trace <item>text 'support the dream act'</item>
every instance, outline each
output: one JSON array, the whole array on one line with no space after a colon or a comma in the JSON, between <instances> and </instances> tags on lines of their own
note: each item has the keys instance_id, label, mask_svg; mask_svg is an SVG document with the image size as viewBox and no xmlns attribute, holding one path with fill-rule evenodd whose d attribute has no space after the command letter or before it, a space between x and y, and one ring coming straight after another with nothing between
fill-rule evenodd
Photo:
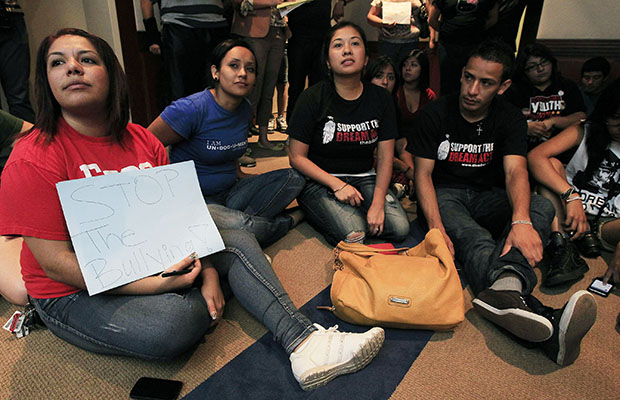
<instances>
[{"instance_id":1,"label":"text 'support the dream act'","mask_svg":"<svg viewBox=\"0 0 620 400\"><path fill-rule=\"evenodd\" d=\"M224 249L224 244L209 213L200 189L193 161L61 182L56 184L66 222L89 295L93 295L157 273L178 262L194 251L201 257Z\"/></svg>"}]
</instances>

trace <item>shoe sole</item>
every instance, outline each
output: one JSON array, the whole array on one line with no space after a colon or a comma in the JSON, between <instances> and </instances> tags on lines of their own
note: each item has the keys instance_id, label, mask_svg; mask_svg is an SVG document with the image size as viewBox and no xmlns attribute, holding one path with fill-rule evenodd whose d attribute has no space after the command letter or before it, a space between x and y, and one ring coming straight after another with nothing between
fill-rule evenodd
<instances>
[{"instance_id":1,"label":"shoe sole","mask_svg":"<svg viewBox=\"0 0 620 400\"><path fill-rule=\"evenodd\" d=\"M309 370L302 375L299 382L302 389L306 391L313 390L328 383L335 378L341 375L357 372L367 366L377 354L384 341L384 332L382 329L367 341L350 360L344 363L335 365L328 369L321 367Z\"/></svg>"},{"instance_id":2,"label":"shoe sole","mask_svg":"<svg viewBox=\"0 0 620 400\"><path fill-rule=\"evenodd\" d=\"M582 340L595 322L597 313L597 305L593 295L585 291L581 290L572 295L566 305L559 322L559 329L558 338L559 348L556 363L562 366L570 365L576 360L580 353L580 345Z\"/></svg>"},{"instance_id":3,"label":"shoe sole","mask_svg":"<svg viewBox=\"0 0 620 400\"><path fill-rule=\"evenodd\" d=\"M545 279L544 286L550 287L552 286L556 286L572 281L577 280L582 278L586 272L588 272L589 268L587 265L583 265L580 269L572 271L572 272L559 275L549 278Z\"/></svg>"},{"instance_id":4,"label":"shoe sole","mask_svg":"<svg viewBox=\"0 0 620 400\"><path fill-rule=\"evenodd\" d=\"M519 338L532 342L542 342L550 338L553 333L553 327L550 321L542 316L522 309L512 308L502 310L494 307L477 298L472 301L476 311L486 319L503 328Z\"/></svg>"}]
</instances>

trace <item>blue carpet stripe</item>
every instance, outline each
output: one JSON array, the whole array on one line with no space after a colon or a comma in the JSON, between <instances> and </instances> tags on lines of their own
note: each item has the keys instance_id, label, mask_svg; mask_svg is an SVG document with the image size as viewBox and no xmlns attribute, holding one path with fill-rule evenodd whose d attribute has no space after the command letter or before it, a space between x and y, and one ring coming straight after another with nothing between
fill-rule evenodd
<instances>
[{"instance_id":1,"label":"blue carpet stripe","mask_svg":"<svg viewBox=\"0 0 620 400\"><path fill-rule=\"evenodd\" d=\"M304 392L293 377L288 358L280 345L274 341L271 333L266 334L183 398L187 400L200 399L232 399L236 400L244 398L259 399L338 399L346 398L365 399L388 399L394 391L432 336L433 331L386 329L385 342L379 353L370 365L357 373L338 377L327 385L310 392ZM363 332L369 328L349 324L337 319L331 312L315 309L321 305L331 305L329 286L302 307L301 311L313 321L320 324L326 328L338 324L340 331ZM417 245L424 236L424 232L414 220L411 225L411 232L406 241L394 244L400 247Z\"/></svg>"},{"instance_id":2,"label":"blue carpet stripe","mask_svg":"<svg viewBox=\"0 0 620 400\"><path fill-rule=\"evenodd\" d=\"M187 395L184 399L232 399L236 400L244 398L259 399L326 399L337 398L374 399L388 399L401 381L432 335L432 331L386 329L385 343L379 353L370 365L357 373L338 377L327 385L310 392L304 392L293 377L288 358L280 345L274 341L271 333L266 334ZM317 305L330 305L329 286L303 306L300 310L313 321L327 327L337 324L342 331L362 332L369 328L348 324L339 320L329 311L316 310Z\"/></svg>"}]
</instances>

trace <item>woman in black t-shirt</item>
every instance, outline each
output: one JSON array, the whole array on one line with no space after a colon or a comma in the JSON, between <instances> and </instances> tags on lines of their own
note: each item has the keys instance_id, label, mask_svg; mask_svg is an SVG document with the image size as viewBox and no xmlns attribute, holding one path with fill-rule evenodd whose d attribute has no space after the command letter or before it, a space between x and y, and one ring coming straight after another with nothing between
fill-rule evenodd
<instances>
[{"instance_id":1,"label":"woman in black t-shirt","mask_svg":"<svg viewBox=\"0 0 620 400\"><path fill-rule=\"evenodd\" d=\"M344 21L332 27L324 43L324 56L332 79L313 86L300 95L289 125L291 165L307 177L307 182L298 200L310 223L325 236L330 243L335 244L341 240L352 242L363 242L367 234L401 241L408 233L409 227L407 216L397 199L388 189L392 166L394 143L397 133L394 104L389 92L372 84L363 84L361 80L362 71L368 59L366 52L366 40L363 30L353 23ZM373 151L377 149L377 169L373 169Z\"/></svg>"}]
</instances>

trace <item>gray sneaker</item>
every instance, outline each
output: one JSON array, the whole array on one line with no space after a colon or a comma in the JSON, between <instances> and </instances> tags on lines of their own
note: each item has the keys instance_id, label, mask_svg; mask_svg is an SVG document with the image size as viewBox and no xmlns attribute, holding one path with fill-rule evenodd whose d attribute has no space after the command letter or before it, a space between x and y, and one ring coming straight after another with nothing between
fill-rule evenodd
<instances>
[{"instance_id":1,"label":"gray sneaker","mask_svg":"<svg viewBox=\"0 0 620 400\"><path fill-rule=\"evenodd\" d=\"M545 317L536 313L529 307L524 298L518 291L506 290L497 291L489 288L479 293L477 297L472 301L475 310L486 319L503 328L519 338L532 342L543 342L551 337L554 329L552 323Z\"/></svg>"}]
</instances>

